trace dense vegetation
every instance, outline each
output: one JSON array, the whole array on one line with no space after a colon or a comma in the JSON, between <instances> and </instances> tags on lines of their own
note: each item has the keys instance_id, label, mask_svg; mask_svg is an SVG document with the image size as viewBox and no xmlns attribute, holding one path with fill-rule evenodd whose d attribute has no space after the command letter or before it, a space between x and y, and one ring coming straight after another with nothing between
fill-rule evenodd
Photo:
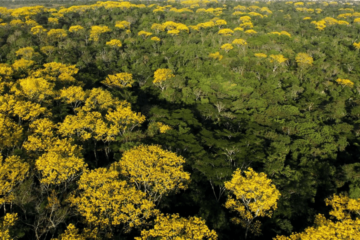
<instances>
[{"instance_id":1,"label":"dense vegetation","mask_svg":"<svg viewBox=\"0 0 360 240\"><path fill-rule=\"evenodd\" d=\"M0 239L279 239L350 239L360 239L360 164L359 160L360 128L360 34L360 6L356 3L320 2L232 2L220 3L215 0L194 0L169 2L103 2L54 8L42 6L15 8L0 7L0 215Z\"/></svg>"}]
</instances>

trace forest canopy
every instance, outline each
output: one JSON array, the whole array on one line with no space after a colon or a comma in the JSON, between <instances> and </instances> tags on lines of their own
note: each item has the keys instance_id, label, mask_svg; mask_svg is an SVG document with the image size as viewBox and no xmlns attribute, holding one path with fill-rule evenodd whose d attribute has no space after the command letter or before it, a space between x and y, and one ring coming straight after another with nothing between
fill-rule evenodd
<instances>
[{"instance_id":1,"label":"forest canopy","mask_svg":"<svg viewBox=\"0 0 360 240\"><path fill-rule=\"evenodd\" d=\"M169 0L165 1L102 1L50 3L17 7L0 7L0 239L64 240L69 239L220 239L272 239L276 240L317 239L360 239L360 164L359 160L360 128L360 38L360 4L356 2L282 2L195 0Z\"/></svg>"}]
</instances>

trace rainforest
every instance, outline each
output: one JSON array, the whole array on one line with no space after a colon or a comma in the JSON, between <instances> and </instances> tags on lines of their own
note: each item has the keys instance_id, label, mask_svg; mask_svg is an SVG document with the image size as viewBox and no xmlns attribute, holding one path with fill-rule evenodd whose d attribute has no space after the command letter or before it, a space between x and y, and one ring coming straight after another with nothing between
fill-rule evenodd
<instances>
[{"instance_id":1,"label":"rainforest","mask_svg":"<svg viewBox=\"0 0 360 240\"><path fill-rule=\"evenodd\" d=\"M360 239L360 3L347 1L231 1L209 0L125 1L88 1L84 0L44 1L39 0L9 1L1 0L0 5L0 239L56 240L114 239L157 240L235 240Z\"/></svg>"}]
</instances>

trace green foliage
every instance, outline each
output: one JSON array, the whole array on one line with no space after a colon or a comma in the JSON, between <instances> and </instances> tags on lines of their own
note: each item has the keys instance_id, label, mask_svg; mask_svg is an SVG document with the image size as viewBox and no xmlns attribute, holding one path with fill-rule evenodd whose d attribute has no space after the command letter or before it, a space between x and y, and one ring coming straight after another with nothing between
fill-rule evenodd
<instances>
[{"instance_id":1,"label":"green foliage","mask_svg":"<svg viewBox=\"0 0 360 240\"><path fill-rule=\"evenodd\" d=\"M0 198L5 198L0 215L4 216L10 211L17 213L19 219L11 229L10 236L25 239L47 239L53 237L104 235L104 229L87 229L78 222L85 219L92 221L85 211L73 211L65 202L71 196L79 198L84 192L77 191L86 165L94 173L101 167L105 168L122 159L124 153L142 144L157 145L184 158L184 170L192 175L187 189L176 195L170 193L162 198L157 208L170 215L180 213L179 219L187 219L191 216L201 217L211 229L215 229L220 239L234 239L244 235L244 231L231 224L231 214L224 206L227 194L224 183L230 181L235 169L245 170L250 167L257 172L264 172L281 193L277 208L271 219L262 219L263 233L258 240L302 231L312 225L315 215L328 212L322 201L330 195L345 192L352 198L360 198L360 167L359 163L360 127L360 74L358 41L360 4L307 2L302 6L280 2L230 2L202 1L198 3L187 1L150 2L88 1L84 4L81 0L58 3L68 5L61 8L48 1L36 2L46 7L26 7L12 10L0 7L0 117L0 151L5 163L13 158L31 170L21 177L0 179L10 187ZM111 228L104 216L104 223L115 238L130 239L140 236L141 228L126 235L120 228ZM234 44L233 49L222 50L221 46L231 43L236 39L243 39L247 45ZM62 171L54 176L61 180L44 184L44 176L50 176L53 171ZM229 37L217 33L225 28L234 31ZM129 190L133 188L121 179L115 179ZM238 29L246 16L250 17L242 30ZM47 207L50 199L57 199L60 203ZM18 169L7 164L3 176L8 176L8 169ZM73 165L78 161L82 167L72 172ZM11 6L22 6L23 1L13 1ZM46 118L48 124L32 127ZM250 28L258 32L253 34L244 33ZM352 13L345 19L339 14ZM165 70L162 75L156 74L156 70ZM342 25L341 20L347 21L350 25ZM116 198L111 189L109 196ZM211 57L215 53L222 57ZM249 234L248 238L257 239Z\"/></svg>"}]
</instances>

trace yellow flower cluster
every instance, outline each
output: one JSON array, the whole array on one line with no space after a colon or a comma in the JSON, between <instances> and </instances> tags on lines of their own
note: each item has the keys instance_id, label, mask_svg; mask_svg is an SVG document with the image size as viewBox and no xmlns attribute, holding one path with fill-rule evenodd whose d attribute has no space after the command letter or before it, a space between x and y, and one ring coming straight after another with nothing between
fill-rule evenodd
<instances>
[{"instance_id":1,"label":"yellow flower cluster","mask_svg":"<svg viewBox=\"0 0 360 240\"><path fill-rule=\"evenodd\" d=\"M337 83L344 86L353 87L354 85L354 84L351 80L347 79L340 79L340 78L336 80Z\"/></svg>"},{"instance_id":2,"label":"yellow flower cluster","mask_svg":"<svg viewBox=\"0 0 360 240\"><path fill-rule=\"evenodd\" d=\"M122 29L129 29L130 27L130 22L126 21L116 21L115 26L116 27Z\"/></svg>"},{"instance_id":3,"label":"yellow flower cluster","mask_svg":"<svg viewBox=\"0 0 360 240\"><path fill-rule=\"evenodd\" d=\"M313 62L313 58L309 55L306 53L299 53L297 54L295 59L297 63L300 67L311 66Z\"/></svg>"},{"instance_id":4,"label":"yellow flower cluster","mask_svg":"<svg viewBox=\"0 0 360 240\"><path fill-rule=\"evenodd\" d=\"M154 73L154 78L153 83L156 85L162 86L164 82L176 76L173 74L171 69L157 69Z\"/></svg>"},{"instance_id":5,"label":"yellow flower cluster","mask_svg":"<svg viewBox=\"0 0 360 240\"><path fill-rule=\"evenodd\" d=\"M269 56L270 60L270 62L278 64L281 64L287 61L288 59L283 56L282 54L274 55L273 54Z\"/></svg>"},{"instance_id":6,"label":"yellow flower cluster","mask_svg":"<svg viewBox=\"0 0 360 240\"><path fill-rule=\"evenodd\" d=\"M358 51L360 48L360 42L356 43L353 43L353 45Z\"/></svg>"},{"instance_id":7,"label":"yellow flower cluster","mask_svg":"<svg viewBox=\"0 0 360 240\"><path fill-rule=\"evenodd\" d=\"M225 50L225 52L228 52L233 49L233 45L229 43L225 43L227 44L223 44L221 47L222 50Z\"/></svg>"},{"instance_id":8,"label":"yellow flower cluster","mask_svg":"<svg viewBox=\"0 0 360 240\"><path fill-rule=\"evenodd\" d=\"M136 227L144 223L145 220L150 218L156 211L154 210L155 204L145 199L146 194L129 185L126 181L119 180L119 173L114 170L102 168L98 168L94 170L84 172L78 182L79 193L70 197L68 201L70 202L85 219L88 224L97 227L99 227L104 230L121 224L125 224L130 228Z\"/></svg>"},{"instance_id":9,"label":"yellow flower cluster","mask_svg":"<svg viewBox=\"0 0 360 240\"><path fill-rule=\"evenodd\" d=\"M122 46L122 42L120 40L116 39L113 39L111 40L107 42L106 41L106 45L110 46L114 48L118 48Z\"/></svg>"},{"instance_id":10,"label":"yellow flower cluster","mask_svg":"<svg viewBox=\"0 0 360 240\"><path fill-rule=\"evenodd\" d=\"M103 84L109 87L114 87L123 88L132 87L132 85L135 81L133 80L132 75L131 73L119 73L115 75L108 75L108 76L105 81L102 81Z\"/></svg>"},{"instance_id":11,"label":"yellow flower cluster","mask_svg":"<svg viewBox=\"0 0 360 240\"><path fill-rule=\"evenodd\" d=\"M0 225L0 238L4 240L12 240L12 238L10 235L10 227L14 226L16 221L17 221L18 217L17 218L17 213L7 213L4 217L4 219ZM1 205L1 201L0 203Z\"/></svg>"},{"instance_id":12,"label":"yellow flower cluster","mask_svg":"<svg viewBox=\"0 0 360 240\"><path fill-rule=\"evenodd\" d=\"M50 38L59 40L65 38L67 35L66 31L63 29L51 29L47 32L47 36Z\"/></svg>"},{"instance_id":13,"label":"yellow flower cluster","mask_svg":"<svg viewBox=\"0 0 360 240\"><path fill-rule=\"evenodd\" d=\"M30 167L28 163L24 162L19 156L10 156L5 159L0 155L0 196L1 194L0 200L0 204L7 202L11 199L11 195L14 187L18 184L25 180ZM17 126L11 126L11 120L6 118L4 114L0 114L0 129L1 133L6 133L4 127L7 127L7 131L16 130L13 128ZM0 143L4 142L3 141L2 137L9 137L8 141L17 136L0 136ZM17 135L20 130L20 136L22 132L22 128L16 127L19 128L13 133ZM4 147L10 144L14 144L12 142L5 143ZM10 131L9 134L12 134Z\"/></svg>"},{"instance_id":14,"label":"yellow flower cluster","mask_svg":"<svg viewBox=\"0 0 360 240\"><path fill-rule=\"evenodd\" d=\"M238 169L233 173L231 181L225 182L225 188L231 192L231 194L228 198L224 206L233 211L235 211L240 215L241 219L234 222L241 223L243 227L247 227L255 218L260 217L271 216L271 212L277 208L277 202L280 196L280 193L272 183L265 173L257 173L251 168L250 168L242 173L240 169Z\"/></svg>"},{"instance_id":15,"label":"yellow flower cluster","mask_svg":"<svg viewBox=\"0 0 360 240\"><path fill-rule=\"evenodd\" d=\"M209 57L214 59L216 60L220 60L219 61L223 58L223 54L222 56L219 52L214 52L216 53L211 53L210 52Z\"/></svg>"},{"instance_id":16,"label":"yellow flower cluster","mask_svg":"<svg viewBox=\"0 0 360 240\"><path fill-rule=\"evenodd\" d=\"M233 36L231 35L235 32L231 29L227 28L223 29L220 29L218 32L219 35L226 36Z\"/></svg>"},{"instance_id":17,"label":"yellow flower cluster","mask_svg":"<svg viewBox=\"0 0 360 240\"><path fill-rule=\"evenodd\" d=\"M359 217L360 211L360 199L351 199L344 195L334 195L330 198L325 200L327 206L330 205L333 209L329 212L331 219L326 219L325 215L319 214L315 217L314 227L310 227L306 228L304 232L300 233L294 233L288 237L284 236L278 236L273 240L289 240L312 239L316 240L329 239L360 239L360 221ZM352 214L356 216L354 219L351 215Z\"/></svg>"},{"instance_id":18,"label":"yellow flower cluster","mask_svg":"<svg viewBox=\"0 0 360 240\"><path fill-rule=\"evenodd\" d=\"M267 34L269 34L281 36L281 35L288 36L290 38L291 38L291 34L286 31L282 31L280 32L271 32Z\"/></svg>"},{"instance_id":19,"label":"yellow flower cluster","mask_svg":"<svg viewBox=\"0 0 360 240\"><path fill-rule=\"evenodd\" d=\"M265 58L268 56L266 54L262 53L255 53L254 56L258 58Z\"/></svg>"},{"instance_id":20,"label":"yellow flower cluster","mask_svg":"<svg viewBox=\"0 0 360 240\"><path fill-rule=\"evenodd\" d=\"M158 128L159 128L159 132L161 133L165 133L173 128L171 128L171 127L167 125L160 122L158 122L156 123Z\"/></svg>"},{"instance_id":21,"label":"yellow flower cluster","mask_svg":"<svg viewBox=\"0 0 360 240\"><path fill-rule=\"evenodd\" d=\"M183 164L186 162L184 158L175 154L175 153L164 150L158 146L153 146L141 145L125 151L120 161L113 166L118 166L122 175L128 177L128 182L135 184L139 190L142 190L152 202L158 202L162 197L171 191L175 191L187 188L187 182L190 178L190 174L183 170Z\"/></svg>"},{"instance_id":22,"label":"yellow flower cluster","mask_svg":"<svg viewBox=\"0 0 360 240\"><path fill-rule=\"evenodd\" d=\"M250 35L258 33L254 30L252 29L251 29L247 30L243 33L245 33Z\"/></svg>"},{"instance_id":23,"label":"yellow flower cluster","mask_svg":"<svg viewBox=\"0 0 360 240\"><path fill-rule=\"evenodd\" d=\"M109 27L107 26L93 26L91 27L90 36L90 40L92 40L96 42L99 41L100 35L103 33L109 32L111 31Z\"/></svg>"},{"instance_id":24,"label":"yellow flower cluster","mask_svg":"<svg viewBox=\"0 0 360 240\"><path fill-rule=\"evenodd\" d=\"M74 33L78 32L84 29L82 26L78 25L73 25L75 26L71 26L69 29L69 32Z\"/></svg>"},{"instance_id":25,"label":"yellow flower cluster","mask_svg":"<svg viewBox=\"0 0 360 240\"><path fill-rule=\"evenodd\" d=\"M237 47L242 46L248 45L247 44L246 40L242 39L234 39L232 43L234 45L239 46Z\"/></svg>"},{"instance_id":26,"label":"yellow flower cluster","mask_svg":"<svg viewBox=\"0 0 360 240\"><path fill-rule=\"evenodd\" d=\"M138 36L142 36L145 40L145 38L150 36L153 34L151 32L147 32L142 30L143 31L139 31L138 34Z\"/></svg>"},{"instance_id":27,"label":"yellow flower cluster","mask_svg":"<svg viewBox=\"0 0 360 240\"><path fill-rule=\"evenodd\" d=\"M155 36L151 38L151 40L156 42L160 42L162 40L158 37Z\"/></svg>"},{"instance_id":28,"label":"yellow flower cluster","mask_svg":"<svg viewBox=\"0 0 360 240\"><path fill-rule=\"evenodd\" d=\"M217 235L215 231L210 229L206 226L205 221L200 218L196 217L191 217L188 219L180 217L179 214L168 215L160 214L155 220L155 224L154 229L148 230L143 230L141 233L141 237L135 237L135 240L139 240L156 239L169 239L184 240L189 239L200 240L204 239L211 240L217 240Z\"/></svg>"}]
</instances>

